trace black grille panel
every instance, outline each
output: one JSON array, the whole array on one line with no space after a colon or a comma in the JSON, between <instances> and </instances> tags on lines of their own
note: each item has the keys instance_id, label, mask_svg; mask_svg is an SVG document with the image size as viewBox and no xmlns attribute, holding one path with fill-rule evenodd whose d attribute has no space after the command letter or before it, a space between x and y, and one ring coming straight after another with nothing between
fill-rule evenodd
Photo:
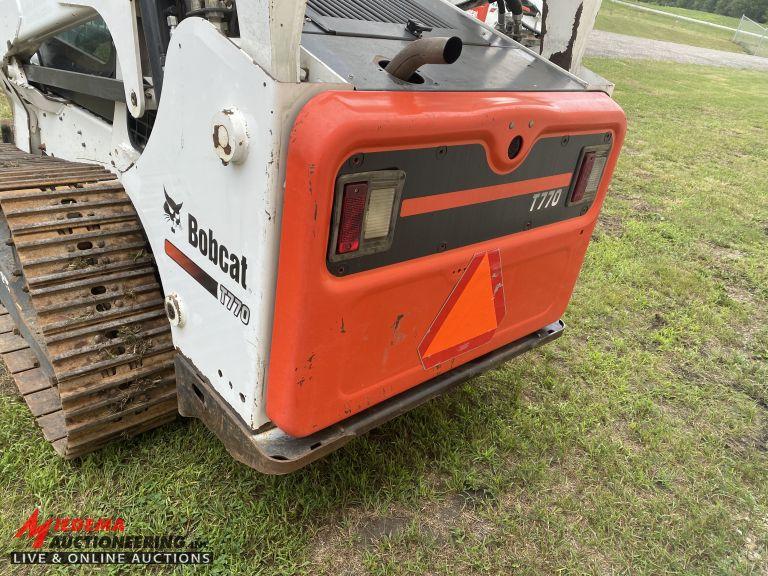
<instances>
[{"instance_id":1,"label":"black grille panel","mask_svg":"<svg viewBox=\"0 0 768 576\"><path fill-rule=\"evenodd\" d=\"M362 21L399 24L406 24L409 20L413 20L423 25L435 28L451 28L451 26L429 11L409 0L308 0L308 6L321 16L333 18L341 18Z\"/></svg>"}]
</instances>

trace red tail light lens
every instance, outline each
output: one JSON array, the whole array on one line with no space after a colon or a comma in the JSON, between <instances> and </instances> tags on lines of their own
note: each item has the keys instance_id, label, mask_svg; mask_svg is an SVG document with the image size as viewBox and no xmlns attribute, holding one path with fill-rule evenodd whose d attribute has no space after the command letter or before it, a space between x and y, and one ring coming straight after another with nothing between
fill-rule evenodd
<instances>
[{"instance_id":1,"label":"red tail light lens","mask_svg":"<svg viewBox=\"0 0 768 576\"><path fill-rule=\"evenodd\" d=\"M607 163L608 157L610 150L610 146L603 146L590 149L588 149L583 152L577 174L569 196L568 205L586 203L590 203L594 201L597 195Z\"/></svg>"},{"instance_id":2,"label":"red tail light lens","mask_svg":"<svg viewBox=\"0 0 768 576\"><path fill-rule=\"evenodd\" d=\"M343 254L359 250L369 186L368 182L347 183L344 188L340 218L337 245L337 254Z\"/></svg>"},{"instance_id":3,"label":"red tail light lens","mask_svg":"<svg viewBox=\"0 0 768 576\"><path fill-rule=\"evenodd\" d=\"M579 174L571 195L570 202L572 204L581 202L584 198L586 189L595 164L596 156L596 152L590 151L584 155Z\"/></svg>"}]
</instances>

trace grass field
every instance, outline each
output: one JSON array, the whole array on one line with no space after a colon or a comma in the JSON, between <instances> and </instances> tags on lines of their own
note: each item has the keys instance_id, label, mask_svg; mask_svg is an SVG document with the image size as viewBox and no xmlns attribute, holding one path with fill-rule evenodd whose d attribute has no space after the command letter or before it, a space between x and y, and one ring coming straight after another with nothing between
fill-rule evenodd
<instances>
[{"instance_id":1,"label":"grass field","mask_svg":"<svg viewBox=\"0 0 768 576\"><path fill-rule=\"evenodd\" d=\"M11 112L9 104L7 100L0 90L0 119L10 118Z\"/></svg>"},{"instance_id":2,"label":"grass field","mask_svg":"<svg viewBox=\"0 0 768 576\"><path fill-rule=\"evenodd\" d=\"M647 7L704 21L734 28L738 28L740 22L739 18L697 10L690 9L671 6L666 6L645 2L640 2L633 0L626 0L636 4ZM605 0L609 2L612 0Z\"/></svg>"},{"instance_id":3,"label":"grass field","mask_svg":"<svg viewBox=\"0 0 768 576\"><path fill-rule=\"evenodd\" d=\"M745 52L740 46L731 41L734 33L703 25L678 20L666 16L649 13L618 4L605 0L602 4L595 27L602 30L657 40L661 40L701 47L734 52ZM714 18L726 18L704 12L688 10L686 15L704 20ZM654 8L663 8L658 6L647 4Z\"/></svg>"},{"instance_id":4,"label":"grass field","mask_svg":"<svg viewBox=\"0 0 768 576\"><path fill-rule=\"evenodd\" d=\"M264 477L235 463L216 440L196 421L181 422L70 464L57 460L40 436L25 406L11 394L6 380L0 402L0 555L20 546L11 536L38 504L46 515L122 515L130 534L183 534L207 540L218 559L212 574L460 574L714 574L765 575L768 571L768 196L768 74L638 61L592 60L589 66L617 83L616 97L628 113L630 134L566 321L570 328L559 342L475 380L461 390L391 423L310 468L287 477Z\"/></svg>"}]
</instances>

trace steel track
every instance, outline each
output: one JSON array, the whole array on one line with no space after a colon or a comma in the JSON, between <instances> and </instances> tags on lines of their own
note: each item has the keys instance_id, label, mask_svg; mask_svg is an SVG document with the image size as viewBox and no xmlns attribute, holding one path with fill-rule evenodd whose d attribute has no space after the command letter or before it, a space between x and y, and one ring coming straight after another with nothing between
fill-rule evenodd
<instances>
[{"instance_id":1,"label":"steel track","mask_svg":"<svg viewBox=\"0 0 768 576\"><path fill-rule=\"evenodd\" d=\"M11 145L0 144L0 205L5 246L1 246L0 265L3 275L0 290L0 354L44 435L60 455L71 459L97 449L114 440L135 435L173 420L177 414L176 385L173 363L174 349L152 257L138 217L123 187L112 173L100 167L23 153Z\"/></svg>"}]
</instances>

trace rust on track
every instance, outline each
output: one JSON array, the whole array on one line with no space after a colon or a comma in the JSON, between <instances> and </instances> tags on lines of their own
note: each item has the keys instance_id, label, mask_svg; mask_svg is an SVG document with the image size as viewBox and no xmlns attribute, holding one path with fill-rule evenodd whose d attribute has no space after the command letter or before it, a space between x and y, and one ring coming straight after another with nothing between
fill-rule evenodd
<instances>
[{"instance_id":1,"label":"rust on track","mask_svg":"<svg viewBox=\"0 0 768 576\"><path fill-rule=\"evenodd\" d=\"M5 244L0 262L4 277L0 310L0 353L19 390L47 440L62 457L75 458L121 438L133 436L177 418L174 348L151 252L132 203L115 175L101 167L23 153L12 145L0 144L0 205Z\"/></svg>"}]
</instances>

